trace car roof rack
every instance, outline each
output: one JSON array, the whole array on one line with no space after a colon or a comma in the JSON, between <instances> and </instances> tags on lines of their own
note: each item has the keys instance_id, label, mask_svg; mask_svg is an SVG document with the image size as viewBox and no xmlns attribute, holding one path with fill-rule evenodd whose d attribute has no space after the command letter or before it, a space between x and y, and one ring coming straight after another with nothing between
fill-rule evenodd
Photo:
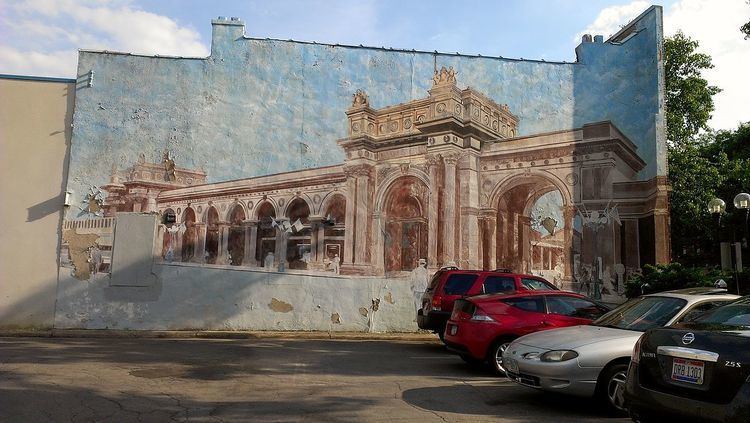
<instances>
[{"instance_id":1,"label":"car roof rack","mask_svg":"<svg viewBox=\"0 0 750 423\"><path fill-rule=\"evenodd\" d=\"M508 268L496 268L498 269L493 270L493 272L502 273L514 273L512 269Z\"/></svg>"},{"instance_id":2,"label":"car roof rack","mask_svg":"<svg viewBox=\"0 0 750 423\"><path fill-rule=\"evenodd\" d=\"M461 270L456 266L444 266L439 269L441 270Z\"/></svg>"}]
</instances>

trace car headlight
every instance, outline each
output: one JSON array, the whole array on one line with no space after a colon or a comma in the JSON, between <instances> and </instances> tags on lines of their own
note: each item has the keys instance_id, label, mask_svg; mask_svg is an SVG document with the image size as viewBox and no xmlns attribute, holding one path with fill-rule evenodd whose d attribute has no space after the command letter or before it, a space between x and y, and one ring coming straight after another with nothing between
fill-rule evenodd
<instances>
[{"instance_id":1,"label":"car headlight","mask_svg":"<svg viewBox=\"0 0 750 423\"><path fill-rule=\"evenodd\" d=\"M570 360L578 357L578 353L576 351L568 350L553 350L545 353L540 356L540 360L543 362L560 362Z\"/></svg>"}]
</instances>

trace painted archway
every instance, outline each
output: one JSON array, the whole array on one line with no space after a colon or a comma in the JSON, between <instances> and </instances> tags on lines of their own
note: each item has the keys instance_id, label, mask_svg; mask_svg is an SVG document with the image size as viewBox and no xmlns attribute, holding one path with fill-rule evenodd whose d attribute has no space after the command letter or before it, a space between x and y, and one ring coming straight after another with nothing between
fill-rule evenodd
<instances>
[{"instance_id":1,"label":"painted archway","mask_svg":"<svg viewBox=\"0 0 750 423\"><path fill-rule=\"evenodd\" d=\"M206 263L211 264L215 264L217 261L219 249L220 234L219 231L219 215L217 209L212 205L206 212L206 238L205 245Z\"/></svg>"},{"instance_id":2,"label":"painted archway","mask_svg":"<svg viewBox=\"0 0 750 423\"><path fill-rule=\"evenodd\" d=\"M197 233L195 225L196 219L195 211L191 207L187 207L182 218L182 221L185 226L185 230L183 234L182 242L181 261L186 262L192 260L195 254L195 247L197 240Z\"/></svg>"},{"instance_id":3,"label":"painted archway","mask_svg":"<svg viewBox=\"0 0 750 423\"><path fill-rule=\"evenodd\" d=\"M428 230L426 210L429 190L427 185L417 177L411 176L403 176L393 181L386 192L383 208L383 220L385 224L384 248L383 249L385 269L386 273L410 271L416 267L419 259L427 257L428 239Z\"/></svg>"},{"instance_id":4,"label":"painted archway","mask_svg":"<svg viewBox=\"0 0 750 423\"><path fill-rule=\"evenodd\" d=\"M227 245L228 251L231 259L230 264L238 266L243 264L245 253L245 229L242 225L242 223L246 218L245 212L241 204L237 203L232 207L228 216L228 220L230 225L229 229Z\"/></svg>"},{"instance_id":5,"label":"painted archway","mask_svg":"<svg viewBox=\"0 0 750 423\"><path fill-rule=\"evenodd\" d=\"M276 216L275 207L269 201L265 201L257 207L258 228L256 250L256 259L260 266L265 267L268 258L272 264L279 259L275 257L276 243L276 234L277 230L272 226L272 221Z\"/></svg>"},{"instance_id":6,"label":"painted archway","mask_svg":"<svg viewBox=\"0 0 750 423\"><path fill-rule=\"evenodd\" d=\"M302 224L302 228L295 228L292 232L283 234L287 237L285 256L289 269L307 269L308 265L311 261L311 228L309 222L310 208L308 204L304 199L297 197L290 202L286 210L290 225L298 222Z\"/></svg>"},{"instance_id":7,"label":"painted archway","mask_svg":"<svg viewBox=\"0 0 750 423\"><path fill-rule=\"evenodd\" d=\"M518 272L531 273L543 276L551 281L562 283L562 279L568 274L570 241L565 231L571 227L572 222L567 222L565 210L568 204L569 194L555 180L544 175L534 173L512 177L498 185L492 196L496 199L495 244L495 267L508 268ZM483 250L491 254L492 233L485 233L483 237Z\"/></svg>"}]
</instances>

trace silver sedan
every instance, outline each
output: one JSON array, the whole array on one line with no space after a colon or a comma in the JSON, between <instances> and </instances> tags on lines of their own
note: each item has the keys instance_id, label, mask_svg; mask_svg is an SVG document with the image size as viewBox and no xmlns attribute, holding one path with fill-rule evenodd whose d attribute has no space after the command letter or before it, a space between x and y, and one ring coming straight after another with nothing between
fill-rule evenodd
<instances>
[{"instance_id":1,"label":"silver sedan","mask_svg":"<svg viewBox=\"0 0 750 423\"><path fill-rule=\"evenodd\" d=\"M616 412L625 412L623 393L627 369L635 343L645 330L688 320L708 310L738 298L721 290L709 288L695 288L648 295L634 299L614 309L588 326L579 326L543 331L521 337L512 342L503 354L503 361L509 378L522 385L544 390L582 396L595 396Z\"/></svg>"}]
</instances>

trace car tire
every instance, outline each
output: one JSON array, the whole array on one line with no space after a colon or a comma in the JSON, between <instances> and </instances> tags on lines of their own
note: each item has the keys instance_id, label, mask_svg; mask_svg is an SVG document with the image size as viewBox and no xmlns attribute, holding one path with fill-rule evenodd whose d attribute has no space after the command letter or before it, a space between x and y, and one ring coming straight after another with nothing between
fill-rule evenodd
<instances>
[{"instance_id":1,"label":"car tire","mask_svg":"<svg viewBox=\"0 0 750 423\"><path fill-rule=\"evenodd\" d=\"M601 404L603 404L607 412L614 415L621 416L627 415L628 411L625 403L624 396L625 385L628 367L628 363L618 363L610 365L603 370L598 380L596 391L597 396Z\"/></svg>"},{"instance_id":2,"label":"car tire","mask_svg":"<svg viewBox=\"0 0 750 423\"><path fill-rule=\"evenodd\" d=\"M506 338L495 341L491 346L488 351L487 357L486 361L492 373L498 376L506 376L506 372L502 364L502 354L512 341L514 339Z\"/></svg>"}]
</instances>

